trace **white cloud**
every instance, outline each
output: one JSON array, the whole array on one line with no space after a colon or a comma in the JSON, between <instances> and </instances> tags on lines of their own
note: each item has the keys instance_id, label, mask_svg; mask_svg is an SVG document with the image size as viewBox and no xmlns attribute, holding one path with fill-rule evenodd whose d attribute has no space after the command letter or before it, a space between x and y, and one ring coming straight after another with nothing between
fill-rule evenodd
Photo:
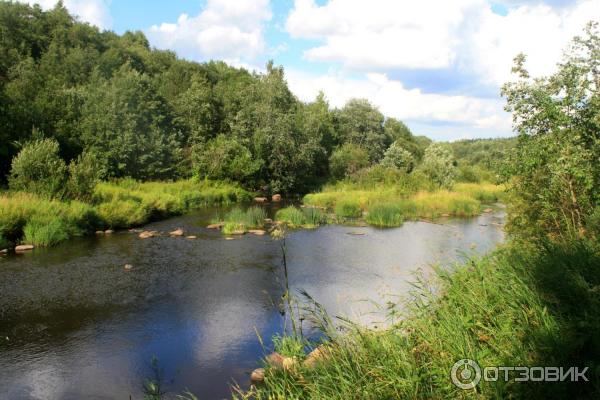
<instances>
[{"instance_id":1,"label":"white cloud","mask_svg":"<svg viewBox=\"0 0 600 400\"><path fill-rule=\"evenodd\" d=\"M109 29L112 25L112 18L109 11L109 0L63 0L63 3L69 12L79 17L82 21L87 22L102 29ZM38 4L45 10L53 8L56 4L58 0L43 0L33 1L19 0L20 2L30 4Z\"/></svg>"},{"instance_id":2,"label":"white cloud","mask_svg":"<svg viewBox=\"0 0 600 400\"><path fill-rule=\"evenodd\" d=\"M332 107L342 107L348 99L359 97L369 99L385 115L408 121L423 121L439 123L459 124L472 129L509 133L511 121L509 115L503 111L503 101L499 99L485 99L465 96L425 93L418 89L408 89L399 81L389 79L385 74L377 73L368 73L364 79L358 78L350 78L342 73L331 72L325 75L317 76L289 68L286 73L288 83L292 91L303 101L313 101L320 89L324 91Z\"/></svg>"},{"instance_id":3,"label":"white cloud","mask_svg":"<svg viewBox=\"0 0 600 400\"><path fill-rule=\"evenodd\" d=\"M396 69L421 69L454 68L475 73L497 85L505 81L509 76L513 57L521 51L529 54L529 65L534 73L549 73L560 58L561 50L574 35L580 33L586 21L600 18L600 7L597 0L582 0L557 9L540 3L509 8L506 17L493 13L490 4L483 0L461 0L453 1L423 0L416 2L385 0L331 0L322 6L317 6L313 0L296 0L286 22L286 29L295 38L323 39L323 44L308 49L303 55L310 61L340 62L347 67L369 72Z\"/></svg>"},{"instance_id":4,"label":"white cloud","mask_svg":"<svg viewBox=\"0 0 600 400\"><path fill-rule=\"evenodd\" d=\"M147 33L152 43L158 47L177 51L182 56L193 59L216 58L237 61L241 59L251 59L265 51L265 43L263 35L263 27L265 22L270 20L272 15L270 9L268 0L239 0L234 2L225 0L208 0L207 4L200 14L194 17L183 14L179 17L176 23L164 23L152 26Z\"/></svg>"}]
</instances>

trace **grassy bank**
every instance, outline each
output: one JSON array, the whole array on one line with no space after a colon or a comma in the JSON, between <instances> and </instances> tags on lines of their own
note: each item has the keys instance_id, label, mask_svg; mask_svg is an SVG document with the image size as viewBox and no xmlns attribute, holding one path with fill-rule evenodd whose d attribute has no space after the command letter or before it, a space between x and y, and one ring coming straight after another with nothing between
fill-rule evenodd
<instances>
[{"instance_id":1,"label":"grassy bank","mask_svg":"<svg viewBox=\"0 0 600 400\"><path fill-rule=\"evenodd\" d=\"M359 399L434 398L599 398L600 342L597 332L600 328L600 251L597 244L579 242L566 246L547 246L539 248L505 248L486 258L472 260L455 268L454 273L438 269L434 281L421 280L415 293L406 303L405 311L400 315L395 307L390 308L390 316L398 321L385 331L375 331L349 325L344 333L328 332L332 339L326 345L326 356L312 368L299 363L286 371L267 366L265 381L241 397L260 399ZM516 383L513 374L511 381L481 382L474 389L464 390L452 385L450 372L454 362L465 358L475 360L482 366L567 366L590 367L586 375L590 382ZM289 343L293 338L278 341L281 352L303 348Z\"/></svg>"},{"instance_id":2,"label":"grassy bank","mask_svg":"<svg viewBox=\"0 0 600 400\"><path fill-rule=\"evenodd\" d=\"M65 201L51 200L27 193L7 193L0 195L0 249L10 244L25 243L40 246L50 246L74 236L86 235L100 229L114 229L138 226L153 220L184 213L203 206L218 204L227 204L251 199L249 193L237 186L225 183L184 181L174 182L153 182L141 183L131 180L123 180L118 182L100 183L95 188L92 202Z\"/></svg>"},{"instance_id":3,"label":"grassy bank","mask_svg":"<svg viewBox=\"0 0 600 400\"><path fill-rule=\"evenodd\" d=\"M452 191L444 190L406 192L405 188L400 188L390 185L383 185L379 187L365 188L345 183L325 187L323 191L306 195L303 200L306 205L333 210L339 218L356 218L365 214L365 221L372 225L388 227L393 226L400 226L404 221L422 218L437 218L444 215L466 217L480 213L482 204L490 204L499 200L503 192L503 186L486 183L460 183L455 185Z\"/></svg>"}]
</instances>

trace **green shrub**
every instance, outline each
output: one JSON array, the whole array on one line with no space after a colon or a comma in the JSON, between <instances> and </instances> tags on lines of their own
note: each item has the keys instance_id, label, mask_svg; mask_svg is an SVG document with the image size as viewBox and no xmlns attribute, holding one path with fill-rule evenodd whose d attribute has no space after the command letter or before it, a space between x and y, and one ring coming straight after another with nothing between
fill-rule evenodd
<instances>
[{"instance_id":1,"label":"green shrub","mask_svg":"<svg viewBox=\"0 0 600 400\"><path fill-rule=\"evenodd\" d=\"M347 218L357 218L362 215L362 211L360 205L358 201L348 200L341 200L336 204L335 209L335 214L340 217Z\"/></svg>"},{"instance_id":2,"label":"green shrub","mask_svg":"<svg viewBox=\"0 0 600 400\"><path fill-rule=\"evenodd\" d=\"M226 234L230 234L237 231L245 232L249 229L256 228L260 228L264 226L264 221L266 217L266 213L264 209L258 206L254 206L249 208L245 211L238 207L234 208L224 215L223 222L225 223L223 227L222 232Z\"/></svg>"},{"instance_id":3,"label":"green shrub","mask_svg":"<svg viewBox=\"0 0 600 400\"><path fill-rule=\"evenodd\" d=\"M9 185L12 190L19 191L24 191L44 196L61 198L64 193L67 167L59 155L59 145L57 141L53 139L44 139L27 143L13 160L9 180Z\"/></svg>"},{"instance_id":4,"label":"green shrub","mask_svg":"<svg viewBox=\"0 0 600 400\"><path fill-rule=\"evenodd\" d=\"M415 162L412 154L403 148L400 142L396 141L385 151L383 160L381 161L381 165L403 171L409 173L413 170Z\"/></svg>"},{"instance_id":5,"label":"green shrub","mask_svg":"<svg viewBox=\"0 0 600 400\"><path fill-rule=\"evenodd\" d=\"M401 208L398 204L378 204L369 208L365 221L371 225L382 227L394 227L401 226L404 221Z\"/></svg>"},{"instance_id":6,"label":"green shrub","mask_svg":"<svg viewBox=\"0 0 600 400\"><path fill-rule=\"evenodd\" d=\"M335 179L341 179L354 173L370 164L368 152L363 148L357 145L350 143L346 143L334 151L331 156L329 161L331 176Z\"/></svg>"},{"instance_id":7,"label":"green shrub","mask_svg":"<svg viewBox=\"0 0 600 400\"><path fill-rule=\"evenodd\" d=\"M85 153L85 152L79 156L76 161L72 161L69 165L69 176L67 184L67 193L69 198L91 202L95 187L103 173L103 171L97 158L91 153Z\"/></svg>"},{"instance_id":8,"label":"green shrub","mask_svg":"<svg viewBox=\"0 0 600 400\"><path fill-rule=\"evenodd\" d=\"M34 215L33 217L29 219L24 228L24 236L23 241L28 244L45 247L54 245L69 238L69 236L66 223L62 219L47 215L43 216Z\"/></svg>"}]
</instances>

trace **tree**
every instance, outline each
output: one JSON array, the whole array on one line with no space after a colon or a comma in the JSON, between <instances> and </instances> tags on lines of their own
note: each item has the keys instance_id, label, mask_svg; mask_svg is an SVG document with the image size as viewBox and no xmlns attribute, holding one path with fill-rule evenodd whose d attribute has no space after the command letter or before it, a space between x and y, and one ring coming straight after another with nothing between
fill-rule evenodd
<instances>
[{"instance_id":1,"label":"tree","mask_svg":"<svg viewBox=\"0 0 600 400\"><path fill-rule=\"evenodd\" d=\"M194 146L193 155L193 166L195 175L201 178L234 180L243 183L248 183L248 180L261 168L261 161L253 159L249 150L233 138L228 138L222 134L207 142L206 145L198 144Z\"/></svg>"},{"instance_id":2,"label":"tree","mask_svg":"<svg viewBox=\"0 0 600 400\"><path fill-rule=\"evenodd\" d=\"M398 141L396 141L385 151L383 160L381 161L381 165L388 167L395 168L403 171L409 173L413 170L414 166L414 158L411 153L404 149Z\"/></svg>"},{"instance_id":3,"label":"tree","mask_svg":"<svg viewBox=\"0 0 600 400\"><path fill-rule=\"evenodd\" d=\"M350 99L343 108L336 113L338 134L338 140L340 144L348 142L361 146L368 152L370 161L374 163L381 159L385 150L391 142L390 138L385 134L383 126L384 122L384 117L367 99Z\"/></svg>"},{"instance_id":4,"label":"tree","mask_svg":"<svg viewBox=\"0 0 600 400\"><path fill-rule=\"evenodd\" d=\"M438 143L432 143L425 151L422 163L420 167L421 171L425 173L430 178L434 185L440 188L451 189L453 185L456 172L451 151L448 147Z\"/></svg>"},{"instance_id":5,"label":"tree","mask_svg":"<svg viewBox=\"0 0 600 400\"><path fill-rule=\"evenodd\" d=\"M9 186L13 190L25 191L48 197L55 197L59 198L63 196L67 168L64 162L59 155L59 146L57 141L52 139L42 139L26 143L13 161L9 181Z\"/></svg>"},{"instance_id":6,"label":"tree","mask_svg":"<svg viewBox=\"0 0 600 400\"><path fill-rule=\"evenodd\" d=\"M532 79L525 68L526 57L522 54L516 57L513 71L519 77L515 82L504 84L502 92L507 99L506 109L513 114L514 129L519 133L519 139L505 174L513 199L510 222L509 226L514 234L544 236L561 239L585 236L590 230L600 194L600 134L600 37L597 23L589 23L585 30L585 36L574 39L556 73L548 77Z\"/></svg>"},{"instance_id":7,"label":"tree","mask_svg":"<svg viewBox=\"0 0 600 400\"><path fill-rule=\"evenodd\" d=\"M329 161L330 165L330 170L331 176L335 179L342 179L355 173L361 169L370 165L368 151L357 145L352 143L346 143L334 151L331 156Z\"/></svg>"},{"instance_id":8,"label":"tree","mask_svg":"<svg viewBox=\"0 0 600 400\"><path fill-rule=\"evenodd\" d=\"M109 80L99 79L87 87L85 102L82 113L82 138L86 148L97 156L106 169L107 175L113 177L122 177L127 176L138 179L158 179L173 178L181 161L181 142L180 137L173 124L171 110L167 103L157 92L148 76L124 66Z\"/></svg>"},{"instance_id":9,"label":"tree","mask_svg":"<svg viewBox=\"0 0 600 400\"><path fill-rule=\"evenodd\" d=\"M69 198L88 202L92 200L94 189L104 172L96 156L92 153L84 152L69 164L68 170L69 174L67 185L67 195Z\"/></svg>"}]
</instances>

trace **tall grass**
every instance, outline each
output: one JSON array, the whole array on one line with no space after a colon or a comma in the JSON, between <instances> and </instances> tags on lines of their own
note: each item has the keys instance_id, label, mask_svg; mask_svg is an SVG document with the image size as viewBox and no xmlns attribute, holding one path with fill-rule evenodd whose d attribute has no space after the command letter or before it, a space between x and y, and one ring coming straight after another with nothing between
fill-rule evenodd
<instances>
[{"instance_id":1,"label":"tall grass","mask_svg":"<svg viewBox=\"0 0 600 400\"><path fill-rule=\"evenodd\" d=\"M29 193L11 192L0 194L0 244L8 245L23 242L40 246L50 246L72 237L88 234L98 229L115 228L125 228L144 224L152 220L183 213L202 206L214 204L227 204L250 199L249 193L234 185L216 182L197 182L190 180L175 182L153 182L141 183L128 179L118 181L100 183L96 186L91 204L74 201L49 200Z\"/></svg>"},{"instance_id":2,"label":"tall grass","mask_svg":"<svg viewBox=\"0 0 600 400\"><path fill-rule=\"evenodd\" d=\"M223 218L224 225L222 230L224 234L242 233L254 228L261 228L264 226L266 217L267 217L266 212L263 208L257 206L253 206L244 211L241 208L237 207L229 211Z\"/></svg>"},{"instance_id":3,"label":"tall grass","mask_svg":"<svg viewBox=\"0 0 600 400\"><path fill-rule=\"evenodd\" d=\"M312 207L305 207L301 209L291 206L278 210L275 217L277 221L282 221L292 228L300 227L307 228L314 228L325 223L327 219L325 214L319 209Z\"/></svg>"},{"instance_id":4,"label":"tall grass","mask_svg":"<svg viewBox=\"0 0 600 400\"><path fill-rule=\"evenodd\" d=\"M418 277L415 291L404 303L390 308L391 326L381 332L350 324L327 345L327 356L312 368L298 362L296 370L288 371L267 367L265 382L239 397L251 399L297 398L308 399L418 399L471 398L475 399L534 398L598 398L600 394L598 375L600 356L597 332L600 327L600 294L594 289L600 282L600 252L597 246L576 244L560 249L505 248L483 259L473 259L450 270L437 267L433 280ZM462 390L453 385L449 375L453 364L464 357L474 360L481 366L589 366L588 382L522 382L508 381L480 382L476 389ZM299 346L287 342L285 348L295 350Z\"/></svg>"},{"instance_id":5,"label":"tall grass","mask_svg":"<svg viewBox=\"0 0 600 400\"><path fill-rule=\"evenodd\" d=\"M404 219L402 208L397 204L378 204L380 205L375 205L370 208L365 219L370 225L381 227L395 227L403 225Z\"/></svg>"},{"instance_id":6,"label":"tall grass","mask_svg":"<svg viewBox=\"0 0 600 400\"><path fill-rule=\"evenodd\" d=\"M362 214L362 210L359 202L355 200L348 199L344 199L337 202L334 209L337 216L344 218L359 218Z\"/></svg>"}]
</instances>

